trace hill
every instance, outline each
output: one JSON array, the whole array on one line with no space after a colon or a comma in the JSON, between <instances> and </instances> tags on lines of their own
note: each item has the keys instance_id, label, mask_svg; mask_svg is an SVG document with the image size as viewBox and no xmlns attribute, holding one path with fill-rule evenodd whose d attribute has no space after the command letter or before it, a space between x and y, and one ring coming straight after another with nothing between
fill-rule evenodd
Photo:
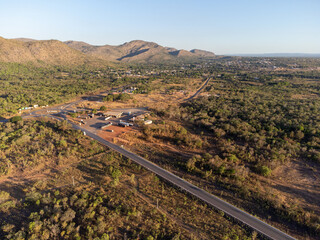
<instances>
[{"instance_id":1,"label":"hill","mask_svg":"<svg viewBox=\"0 0 320 240\"><path fill-rule=\"evenodd\" d=\"M203 50L195 49L194 49L190 51L192 53L202 57L215 57L215 54L211 52Z\"/></svg>"},{"instance_id":2,"label":"hill","mask_svg":"<svg viewBox=\"0 0 320 240\"><path fill-rule=\"evenodd\" d=\"M81 52L76 50L57 40L47 40L39 41L35 40L17 39L5 39L0 36L0 62L35 63L42 64L65 65L81 65L96 62L96 59L92 58Z\"/></svg>"},{"instance_id":3,"label":"hill","mask_svg":"<svg viewBox=\"0 0 320 240\"><path fill-rule=\"evenodd\" d=\"M107 45L99 46L94 46L83 42L71 41L64 42L69 46L86 54L106 60L112 61L131 62L135 61L142 62L172 61L186 59L196 59L204 57L213 57L216 55L213 53L201 50L194 50L190 51L182 50L178 50L174 48L164 47L156 43L139 40L135 40L116 46Z\"/></svg>"},{"instance_id":4,"label":"hill","mask_svg":"<svg viewBox=\"0 0 320 240\"><path fill-rule=\"evenodd\" d=\"M79 65L95 63L105 63L105 61L112 62L162 62L167 61L172 62L190 60L197 60L201 58L214 57L214 53L201 50L193 50L189 51L183 50L179 50L169 47L164 47L156 43L139 40L132 41L116 46L109 45L97 46L91 45L87 43L78 41L69 41L63 42L56 40L37 40L25 38L7 39L0 37L0 62L6 62L29 63L27 62L60 65Z\"/></svg>"}]
</instances>

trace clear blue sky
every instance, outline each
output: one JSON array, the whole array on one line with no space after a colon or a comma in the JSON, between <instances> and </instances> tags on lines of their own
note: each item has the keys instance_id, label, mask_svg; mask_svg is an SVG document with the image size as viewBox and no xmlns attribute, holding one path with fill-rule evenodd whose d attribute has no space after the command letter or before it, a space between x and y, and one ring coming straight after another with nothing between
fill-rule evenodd
<instances>
[{"instance_id":1,"label":"clear blue sky","mask_svg":"<svg viewBox=\"0 0 320 240\"><path fill-rule=\"evenodd\" d=\"M320 0L157 0L62 0L0 0L0 36L7 38L13 38L22 37L38 39L78 40L97 45L109 44L116 45L129 41L138 39L157 42L161 45L189 50L195 48L209 50L219 54L244 53L295 53L299 52L310 53L320 53Z\"/></svg>"}]
</instances>

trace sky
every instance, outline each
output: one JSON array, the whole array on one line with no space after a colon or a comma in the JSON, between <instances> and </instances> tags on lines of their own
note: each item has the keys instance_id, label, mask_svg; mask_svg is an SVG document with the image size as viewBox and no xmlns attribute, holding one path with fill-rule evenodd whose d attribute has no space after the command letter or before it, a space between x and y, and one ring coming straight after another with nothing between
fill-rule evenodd
<instances>
[{"instance_id":1,"label":"sky","mask_svg":"<svg viewBox=\"0 0 320 240\"><path fill-rule=\"evenodd\" d=\"M194 48L208 50L218 54L269 53L320 53L320 0L157 0L27 0L0 0L0 36L6 38L31 38L39 40L56 39L63 41L70 40L83 41L95 45L117 45L134 40L142 40L155 42L163 46L189 50Z\"/></svg>"}]
</instances>

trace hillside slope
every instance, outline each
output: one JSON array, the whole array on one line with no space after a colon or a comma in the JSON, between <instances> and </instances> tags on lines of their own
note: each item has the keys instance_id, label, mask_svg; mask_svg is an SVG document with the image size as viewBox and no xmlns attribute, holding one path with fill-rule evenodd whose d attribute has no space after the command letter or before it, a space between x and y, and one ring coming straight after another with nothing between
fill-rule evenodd
<instances>
[{"instance_id":1,"label":"hillside slope","mask_svg":"<svg viewBox=\"0 0 320 240\"><path fill-rule=\"evenodd\" d=\"M61 42L57 40L31 41L26 41L18 39L5 39L0 36L0 62L9 62L26 63L30 62L35 63L40 63L58 65L82 65L88 63L92 63L96 61L94 58L90 57L83 53L72 48Z\"/></svg>"},{"instance_id":2,"label":"hillside slope","mask_svg":"<svg viewBox=\"0 0 320 240\"><path fill-rule=\"evenodd\" d=\"M206 57L213 57L216 55L213 53L201 50L194 50L190 51L182 50L178 50L174 48L164 47L156 43L152 42L148 42L140 40L135 40L116 46L107 45L99 46L95 46L82 42L73 41L69 41L65 42L70 47L92 56L111 61L132 62L148 62L167 61L171 61L187 59L196 59Z\"/></svg>"},{"instance_id":3,"label":"hillside slope","mask_svg":"<svg viewBox=\"0 0 320 240\"><path fill-rule=\"evenodd\" d=\"M0 37L0 62L9 62L26 63L30 62L40 64L67 65L79 65L96 63L117 62L163 62L167 61L172 62L190 60L196 60L204 58L210 58L215 57L214 53L201 50L193 50L189 51L183 50L178 50L174 48L164 47L156 43L139 40L130 41L118 46L105 45L101 46L95 46L84 42L76 41L69 41L63 42L56 40L38 40L22 38L12 39L7 39Z\"/></svg>"}]
</instances>

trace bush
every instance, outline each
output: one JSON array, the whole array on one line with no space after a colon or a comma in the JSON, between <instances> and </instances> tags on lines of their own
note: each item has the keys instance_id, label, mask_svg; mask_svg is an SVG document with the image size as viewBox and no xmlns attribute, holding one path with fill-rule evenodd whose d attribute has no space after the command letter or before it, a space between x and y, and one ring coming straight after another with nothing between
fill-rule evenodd
<instances>
[{"instance_id":1,"label":"bush","mask_svg":"<svg viewBox=\"0 0 320 240\"><path fill-rule=\"evenodd\" d=\"M10 122L15 123L19 121L22 121L22 117L20 116L15 116L11 118L10 121Z\"/></svg>"},{"instance_id":2,"label":"bush","mask_svg":"<svg viewBox=\"0 0 320 240\"><path fill-rule=\"evenodd\" d=\"M123 101L127 101L131 99L132 98L129 94L123 93L122 93L118 95L117 100Z\"/></svg>"},{"instance_id":3,"label":"bush","mask_svg":"<svg viewBox=\"0 0 320 240\"><path fill-rule=\"evenodd\" d=\"M10 198L10 194L9 193L4 191L0 191L0 203L5 201L9 199Z\"/></svg>"},{"instance_id":4,"label":"bush","mask_svg":"<svg viewBox=\"0 0 320 240\"><path fill-rule=\"evenodd\" d=\"M266 177L270 175L271 175L272 170L268 167L266 166L259 166L258 169L259 174L261 174L261 175Z\"/></svg>"},{"instance_id":5,"label":"bush","mask_svg":"<svg viewBox=\"0 0 320 240\"><path fill-rule=\"evenodd\" d=\"M110 94L103 98L103 101L127 101L133 98L128 94L124 93L120 93L122 94L113 94L115 95Z\"/></svg>"},{"instance_id":6,"label":"bush","mask_svg":"<svg viewBox=\"0 0 320 240\"><path fill-rule=\"evenodd\" d=\"M76 113L69 113L69 115L73 118L75 118L79 115Z\"/></svg>"},{"instance_id":7,"label":"bush","mask_svg":"<svg viewBox=\"0 0 320 240\"><path fill-rule=\"evenodd\" d=\"M102 99L104 100L102 101L111 102L109 101L114 101L114 99L113 95L110 94L108 95Z\"/></svg>"},{"instance_id":8,"label":"bush","mask_svg":"<svg viewBox=\"0 0 320 240\"><path fill-rule=\"evenodd\" d=\"M107 109L107 107L105 106L101 106L100 109L100 111L106 111Z\"/></svg>"}]
</instances>

